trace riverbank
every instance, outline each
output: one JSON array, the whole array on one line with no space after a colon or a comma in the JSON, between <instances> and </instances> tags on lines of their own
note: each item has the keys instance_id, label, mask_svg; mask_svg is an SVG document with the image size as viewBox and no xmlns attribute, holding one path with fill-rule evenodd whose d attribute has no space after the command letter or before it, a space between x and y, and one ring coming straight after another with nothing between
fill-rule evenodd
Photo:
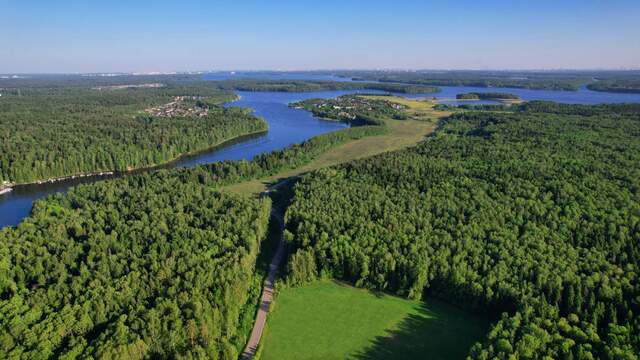
<instances>
[{"instance_id":1,"label":"riverbank","mask_svg":"<svg viewBox=\"0 0 640 360\"><path fill-rule=\"evenodd\" d=\"M8 193L16 188L38 185L51 184L60 182L71 181L84 178L107 179L136 174L137 173L158 170L172 167L172 165L187 158L200 155L200 154L218 150L219 149L249 139L265 135L268 131L268 129L244 134L228 139L206 148L190 152L184 153L166 162L159 164L134 168L129 168L124 171L111 170L83 173L47 179L43 179L29 182L19 183L13 183L10 187L0 190L0 195Z\"/></svg>"},{"instance_id":2,"label":"riverbank","mask_svg":"<svg viewBox=\"0 0 640 360\"><path fill-rule=\"evenodd\" d=\"M53 183L61 181L70 180L79 178L92 177L97 177L113 175L116 171L101 171L97 172L83 173L66 176L51 178L44 180L37 180L32 182L22 183L18 183L13 186L31 185L35 184L39 185L49 183Z\"/></svg>"},{"instance_id":3,"label":"riverbank","mask_svg":"<svg viewBox=\"0 0 640 360\"><path fill-rule=\"evenodd\" d=\"M476 99L467 99L461 98L463 99L453 98L439 98L435 100L439 103L456 102L464 103L465 102L471 103L481 101L491 101L507 105L517 105L526 102L525 100L521 99L502 99L498 98Z\"/></svg>"},{"instance_id":4,"label":"riverbank","mask_svg":"<svg viewBox=\"0 0 640 360\"><path fill-rule=\"evenodd\" d=\"M389 130L385 134L365 137L361 139L353 140L330 149L317 157L307 164L296 168L283 171L271 176L249 181L242 182L223 187L222 191L245 194L259 194L265 191L271 184L318 169L373 156L381 153L398 150L412 146L422 141L435 130L439 119L449 115L449 112L433 110L436 103L432 101L419 100L385 96L385 100L397 103L408 107L406 111L409 117L407 120L395 120L389 119L385 120L385 125ZM365 96L371 98L377 98L377 96Z\"/></svg>"},{"instance_id":5,"label":"riverbank","mask_svg":"<svg viewBox=\"0 0 640 360\"><path fill-rule=\"evenodd\" d=\"M55 193L63 193L75 186L113 179L118 177L160 168L187 168L227 161L250 160L259 155L281 150L295 144L300 144L315 136L346 128L344 124L319 120L307 112L291 111L286 104L308 97L330 97L342 95L344 92L332 93L307 93L303 94L281 93L250 93L238 92L241 99L231 103L233 97L228 97L225 103L227 107L242 108L243 112L265 120L268 126L257 128L253 127L254 132L245 136L235 137L217 146L206 148L196 153L184 154L178 159L151 169L139 169L122 174L116 172L112 175L98 178L86 177L51 183L16 186L13 191L0 197L0 228L17 225L30 214L34 202ZM258 130L268 129L268 132Z\"/></svg>"}]
</instances>

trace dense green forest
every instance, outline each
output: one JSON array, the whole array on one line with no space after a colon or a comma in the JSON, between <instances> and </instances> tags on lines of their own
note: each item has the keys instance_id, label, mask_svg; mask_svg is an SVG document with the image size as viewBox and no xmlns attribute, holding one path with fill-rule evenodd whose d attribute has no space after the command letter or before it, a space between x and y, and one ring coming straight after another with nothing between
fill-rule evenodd
<instances>
[{"instance_id":1,"label":"dense green forest","mask_svg":"<svg viewBox=\"0 0 640 360\"><path fill-rule=\"evenodd\" d=\"M288 280L295 285L322 275L347 280L357 285L414 298L433 296L494 318L494 324L484 342L471 348L471 358L519 358L634 359L640 348L640 140L640 105L566 105L535 101L516 106L489 105L469 106L443 121L434 137L414 148L311 173L297 183L293 204L287 212L287 240L291 252ZM156 172L82 186L36 203L31 216L17 227L0 230L0 358L237 358L252 321L261 281L254 271L258 245L265 235L271 202L215 192L217 186L268 176L306 164L331 147L353 140L386 132L383 118L403 119L404 106L377 99L345 96L330 100L314 99L292 105L352 124L351 128L324 134L297 145L246 161L227 161L193 168ZM86 83L60 86L55 82L3 90L0 113L10 109L29 119L43 121L51 109L73 115L59 124L77 127L76 136L92 135L81 119L95 119L95 127L122 140L121 124L127 124L124 114L144 123L165 137L183 120L229 126L236 118L259 127L263 123L241 109L225 109L217 105L233 96L206 83L133 81L127 84L106 80L88 89ZM57 144L41 122L24 120L23 126ZM45 108L26 112L26 97L40 98ZM106 115L119 126L108 130L98 120Z\"/></svg>"},{"instance_id":2,"label":"dense green forest","mask_svg":"<svg viewBox=\"0 0 640 360\"><path fill-rule=\"evenodd\" d=\"M154 358L197 357L235 359L246 340L247 331L252 321L261 281L253 272L259 242L265 236L270 201L221 194L215 191L218 186L269 175L305 164L329 148L352 139L383 133L387 129L376 122L321 135L283 150L258 156L252 161L229 161L186 169L167 170L76 187L66 195L59 194L36 203L31 216L15 228L7 228L0 232L0 303L0 357L36 357Z\"/></svg>"},{"instance_id":3,"label":"dense green forest","mask_svg":"<svg viewBox=\"0 0 640 360\"><path fill-rule=\"evenodd\" d=\"M209 83L176 82L156 83L133 82L128 83L70 80L45 80L2 82L0 103L0 181L23 183L38 180L99 171L123 171L133 168L153 166L175 159L182 154L203 150L235 137L251 133L266 131L267 123L254 117L247 110L220 107L219 103L234 99L235 94L214 89Z\"/></svg>"},{"instance_id":4,"label":"dense green forest","mask_svg":"<svg viewBox=\"0 0 640 360\"><path fill-rule=\"evenodd\" d=\"M517 95L508 93L486 92L472 92L470 93L456 94L456 99L465 100L517 100L521 98Z\"/></svg>"},{"instance_id":5,"label":"dense green forest","mask_svg":"<svg viewBox=\"0 0 640 360\"><path fill-rule=\"evenodd\" d=\"M292 254L288 263L290 283L302 283L319 276L335 277L365 287L416 298L434 296L492 317L495 323L483 342L470 349L470 357L480 359L502 358L637 359L640 341L640 105L575 106L536 102L497 112L469 110L444 119L436 135L417 147L307 174L296 186L294 199L286 214L286 239Z\"/></svg>"},{"instance_id":6,"label":"dense green forest","mask_svg":"<svg viewBox=\"0 0 640 360\"><path fill-rule=\"evenodd\" d=\"M0 358L100 358L105 359L185 357L235 359L243 346L254 314L261 278L254 278L254 265L260 242L265 235L270 209L270 201L221 194L197 181L183 181L168 170L76 187L66 195L58 194L35 204L32 215L15 228L5 228L0 234Z\"/></svg>"},{"instance_id":7,"label":"dense green forest","mask_svg":"<svg viewBox=\"0 0 640 360\"><path fill-rule=\"evenodd\" d=\"M399 93L406 93L410 94L421 93L434 93L440 91L438 87L421 85L382 83L343 82L331 81L291 80L230 80L228 81L219 81L215 82L218 88L225 90L256 91L289 92L306 92L325 91L348 90L374 90Z\"/></svg>"}]
</instances>

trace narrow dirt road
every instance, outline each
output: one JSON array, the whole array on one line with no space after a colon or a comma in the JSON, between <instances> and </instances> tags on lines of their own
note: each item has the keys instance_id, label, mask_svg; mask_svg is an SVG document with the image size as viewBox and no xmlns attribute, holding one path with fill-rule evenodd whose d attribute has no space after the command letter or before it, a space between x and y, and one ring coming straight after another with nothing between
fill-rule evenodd
<instances>
[{"instance_id":1,"label":"narrow dirt road","mask_svg":"<svg viewBox=\"0 0 640 360\"><path fill-rule=\"evenodd\" d=\"M268 275L264 283L258 311L255 320L251 335L243 352L241 358L243 360L250 360L255 356L262 336L270 306L273 300L275 282L279 267L284 255L284 242L281 232L277 250L270 264ZM271 215L279 223L281 230L284 230L284 221L282 216L276 207L272 207ZM288 179L272 186L264 193L266 193L282 185L288 181Z\"/></svg>"}]
</instances>

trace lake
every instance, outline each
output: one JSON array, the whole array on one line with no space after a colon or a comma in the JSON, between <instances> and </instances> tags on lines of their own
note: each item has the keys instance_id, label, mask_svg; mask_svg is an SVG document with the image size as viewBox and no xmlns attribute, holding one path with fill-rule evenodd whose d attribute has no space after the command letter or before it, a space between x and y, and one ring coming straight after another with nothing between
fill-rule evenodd
<instances>
[{"instance_id":1,"label":"lake","mask_svg":"<svg viewBox=\"0 0 640 360\"><path fill-rule=\"evenodd\" d=\"M584 86L577 91L562 91L542 90L520 89L494 87L490 88L474 87L461 87L441 86L441 92L430 94L411 94L406 96L412 98L428 96L441 99L441 103L454 105L467 104L496 104L500 102L483 100L475 101L455 101L456 94L475 92L492 92L509 93L517 95L525 101L536 100L552 101L561 103L582 104L623 103L640 103L640 94L624 93L612 93L591 91Z\"/></svg>"},{"instance_id":2,"label":"lake","mask_svg":"<svg viewBox=\"0 0 640 360\"><path fill-rule=\"evenodd\" d=\"M182 158L164 167L189 167L224 160L250 159L259 154L285 148L292 144L299 143L314 136L343 128L347 125L336 122L322 120L314 117L307 111L289 108L288 103L311 98L326 98L362 92L362 91L326 91L303 93L265 92L238 92L241 99L225 106L237 106L253 109L256 115L266 120L269 125L269 132L263 135L247 138L191 156ZM640 94L608 93L591 91L583 87L577 92L501 88L450 87L444 86L441 92L433 94L402 94L401 96L412 98L427 97L441 99L443 103L462 104L495 103L490 101L455 101L455 96L460 93L475 92L506 92L518 95L524 100L546 100L567 103L592 104L603 103L640 102ZM111 177L89 177L38 185L18 186L11 192L0 196L0 227L15 225L29 214L34 201L57 192L66 192L70 187L80 184L104 180ZM221 72L203 75L205 80L216 80L256 78L274 80L320 80L351 81L347 79L324 74L254 72L236 73ZM374 91L363 91L368 93L382 93Z\"/></svg>"}]
</instances>

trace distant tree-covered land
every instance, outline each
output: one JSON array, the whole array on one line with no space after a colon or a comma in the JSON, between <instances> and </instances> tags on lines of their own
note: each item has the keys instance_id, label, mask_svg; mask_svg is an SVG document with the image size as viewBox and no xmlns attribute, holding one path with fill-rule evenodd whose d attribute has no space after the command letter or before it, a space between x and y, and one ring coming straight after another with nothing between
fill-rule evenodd
<instances>
[{"instance_id":1,"label":"distant tree-covered land","mask_svg":"<svg viewBox=\"0 0 640 360\"><path fill-rule=\"evenodd\" d=\"M521 98L517 95L508 93L488 92L473 92L469 93L456 94L456 99L465 100L518 100Z\"/></svg>"},{"instance_id":2,"label":"distant tree-covered land","mask_svg":"<svg viewBox=\"0 0 640 360\"><path fill-rule=\"evenodd\" d=\"M231 80L215 82L220 89L225 90L256 91L289 92L304 92L325 91L348 90L374 90L399 93L406 93L410 94L419 93L434 93L440 91L439 88L432 86L405 84L381 83L344 82L334 81L289 80L288 80Z\"/></svg>"},{"instance_id":3,"label":"distant tree-covered land","mask_svg":"<svg viewBox=\"0 0 640 360\"><path fill-rule=\"evenodd\" d=\"M592 83L587 86L590 90L597 91L611 92L628 93L640 93L640 77L632 79L616 79L604 80Z\"/></svg>"},{"instance_id":4,"label":"distant tree-covered land","mask_svg":"<svg viewBox=\"0 0 640 360\"><path fill-rule=\"evenodd\" d=\"M323 275L349 281L358 286L391 292L411 298L434 296L492 317L495 321L483 342L473 346L469 354L473 358L636 359L640 349L640 105L577 106L535 102L498 112L469 110L444 120L434 137L414 148L322 170L303 177L296 187L293 202L287 211L285 237L292 254L288 264L290 282L296 285Z\"/></svg>"},{"instance_id":5,"label":"distant tree-covered land","mask_svg":"<svg viewBox=\"0 0 640 360\"><path fill-rule=\"evenodd\" d=\"M236 359L243 346L255 312L255 301L260 293L261 278L254 277L254 268L260 242L265 235L270 211L270 201L222 194L197 181L183 181L168 170L76 187L66 195L58 194L35 204L32 215L15 228L6 228L0 231L0 358L85 358L108 359L181 358Z\"/></svg>"},{"instance_id":6,"label":"distant tree-covered land","mask_svg":"<svg viewBox=\"0 0 640 360\"><path fill-rule=\"evenodd\" d=\"M564 90L575 91L587 84L590 89L598 91L632 91L637 88L640 71L474 71L466 70L444 71L360 71L337 71L337 75L350 78L357 81L374 81L413 84L432 86L463 86L521 88L544 90Z\"/></svg>"},{"instance_id":7,"label":"distant tree-covered land","mask_svg":"<svg viewBox=\"0 0 640 360\"><path fill-rule=\"evenodd\" d=\"M235 98L234 93L217 90L205 82L169 81L163 78L137 79L121 78L119 82L102 80L66 80L45 78L38 80L13 80L0 83L0 181L20 183L101 171L124 171L134 168L153 166L167 162L187 153L202 150L239 136L268 130L266 122L251 115L249 111L236 108L224 108L218 104Z\"/></svg>"},{"instance_id":8,"label":"distant tree-covered land","mask_svg":"<svg viewBox=\"0 0 640 360\"><path fill-rule=\"evenodd\" d=\"M374 81L400 83L433 86L457 86L490 87L522 88L544 90L565 90L576 91L580 86L592 82L592 74L577 72L526 72L504 71L342 71L337 74L346 77L354 77L360 81Z\"/></svg>"}]
</instances>

